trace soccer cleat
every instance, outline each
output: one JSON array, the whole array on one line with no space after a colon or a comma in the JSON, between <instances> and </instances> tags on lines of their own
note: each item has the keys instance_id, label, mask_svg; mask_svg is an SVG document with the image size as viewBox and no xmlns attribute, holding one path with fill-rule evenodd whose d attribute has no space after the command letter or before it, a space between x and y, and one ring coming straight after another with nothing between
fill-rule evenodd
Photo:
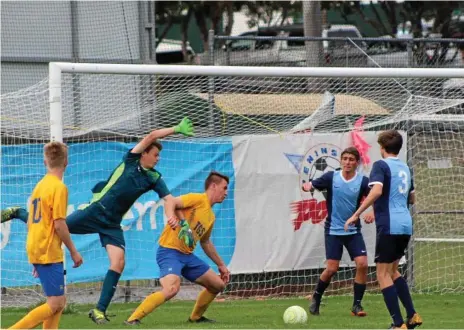
<instances>
[{"instance_id":1,"label":"soccer cleat","mask_svg":"<svg viewBox=\"0 0 464 330\"><path fill-rule=\"evenodd\" d=\"M136 319L135 320L129 321L128 320L124 321L125 326L126 325L133 326L138 326L142 324L140 320Z\"/></svg>"},{"instance_id":2,"label":"soccer cleat","mask_svg":"<svg viewBox=\"0 0 464 330\"><path fill-rule=\"evenodd\" d=\"M20 209L20 207L9 207L1 211L1 223L3 223L11 220L18 217L18 212Z\"/></svg>"},{"instance_id":3,"label":"soccer cleat","mask_svg":"<svg viewBox=\"0 0 464 330\"><path fill-rule=\"evenodd\" d=\"M319 309L320 305L320 301L319 303L315 298L312 298L309 308L309 310L310 314L315 315L320 315Z\"/></svg>"},{"instance_id":4,"label":"soccer cleat","mask_svg":"<svg viewBox=\"0 0 464 330\"><path fill-rule=\"evenodd\" d=\"M418 313L415 313L412 317L408 319L406 323L407 329L414 329L419 326L422 325L423 321L421 317Z\"/></svg>"},{"instance_id":5,"label":"soccer cleat","mask_svg":"<svg viewBox=\"0 0 464 330\"><path fill-rule=\"evenodd\" d=\"M90 310L88 316L89 314L89 318L90 318L97 324L104 324L108 322L109 320L106 314L96 308Z\"/></svg>"},{"instance_id":6,"label":"soccer cleat","mask_svg":"<svg viewBox=\"0 0 464 330\"><path fill-rule=\"evenodd\" d=\"M354 316L363 317L367 316L367 314L364 310L363 307L359 304L355 305L354 304L351 310L351 314Z\"/></svg>"},{"instance_id":7,"label":"soccer cleat","mask_svg":"<svg viewBox=\"0 0 464 330\"><path fill-rule=\"evenodd\" d=\"M399 327L398 327L393 324L391 325L389 329L407 329L406 323L405 325L404 323Z\"/></svg>"},{"instance_id":8,"label":"soccer cleat","mask_svg":"<svg viewBox=\"0 0 464 330\"><path fill-rule=\"evenodd\" d=\"M200 317L200 318L196 320L192 320L190 317L188 320L188 322L193 323L216 323L216 321L211 319L209 319L203 316Z\"/></svg>"}]
</instances>

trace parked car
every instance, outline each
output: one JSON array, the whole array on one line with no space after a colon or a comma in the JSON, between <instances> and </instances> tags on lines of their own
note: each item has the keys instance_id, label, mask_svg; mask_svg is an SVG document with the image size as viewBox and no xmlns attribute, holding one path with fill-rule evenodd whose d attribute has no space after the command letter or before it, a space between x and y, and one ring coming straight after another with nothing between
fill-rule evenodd
<instances>
[{"instance_id":1,"label":"parked car","mask_svg":"<svg viewBox=\"0 0 464 330\"><path fill-rule=\"evenodd\" d=\"M306 58L306 50L304 41L290 40L279 40L237 39L226 42L222 49L215 51L215 65L256 65L267 66L271 65L288 66L305 66ZM365 66L367 61L366 57L364 53L367 49L367 45L362 41L351 42L347 40L345 41L322 41L322 48L323 56L320 57L325 66ZM238 36L247 37L251 36L256 37L267 36L274 37L278 36L299 37L305 36L302 23L293 25L269 27L253 31L248 31ZM357 28L352 25L333 25L322 31L321 37L361 38L362 36ZM208 63L207 55L202 55L200 62L204 64Z\"/></svg>"}]
</instances>

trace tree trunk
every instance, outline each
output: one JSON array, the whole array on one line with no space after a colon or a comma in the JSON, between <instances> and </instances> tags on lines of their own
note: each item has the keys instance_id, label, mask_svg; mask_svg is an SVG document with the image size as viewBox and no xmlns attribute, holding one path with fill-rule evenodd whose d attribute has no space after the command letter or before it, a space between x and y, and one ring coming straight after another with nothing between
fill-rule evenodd
<instances>
[{"instance_id":1,"label":"tree trunk","mask_svg":"<svg viewBox=\"0 0 464 330\"><path fill-rule=\"evenodd\" d=\"M196 7L192 10L194 10L194 14L196 22L201 34L202 41L203 47L203 51L205 52L209 51L208 42L208 29L207 29L205 17L202 11L202 8L198 8Z\"/></svg>"}]
</instances>

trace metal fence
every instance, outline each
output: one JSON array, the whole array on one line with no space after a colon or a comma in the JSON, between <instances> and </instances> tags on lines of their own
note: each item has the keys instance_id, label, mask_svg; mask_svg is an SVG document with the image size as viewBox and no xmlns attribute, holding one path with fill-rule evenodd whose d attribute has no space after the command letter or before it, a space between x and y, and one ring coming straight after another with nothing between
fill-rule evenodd
<instances>
[{"instance_id":1,"label":"metal fence","mask_svg":"<svg viewBox=\"0 0 464 330\"><path fill-rule=\"evenodd\" d=\"M464 39L427 38L413 39L382 38L311 37L293 37L283 34L276 36L218 36L211 33L208 52L199 56L197 63L206 65L259 66L313 66L336 67L439 67L464 67Z\"/></svg>"}]
</instances>

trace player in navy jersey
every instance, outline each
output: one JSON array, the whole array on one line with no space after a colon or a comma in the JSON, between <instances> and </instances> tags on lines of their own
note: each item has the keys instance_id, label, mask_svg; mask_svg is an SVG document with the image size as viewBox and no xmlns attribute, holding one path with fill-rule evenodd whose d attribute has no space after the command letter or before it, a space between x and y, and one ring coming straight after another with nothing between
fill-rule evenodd
<instances>
[{"instance_id":1,"label":"player in navy jersey","mask_svg":"<svg viewBox=\"0 0 464 330\"><path fill-rule=\"evenodd\" d=\"M377 277L388 310L393 320L392 328L404 328L413 329L422 324L422 319L415 311L407 283L398 270L399 261L403 257L412 233L412 219L407 205L415 202L414 193L414 185L409 167L397 157L402 147L403 141L401 134L395 130L389 130L380 134L378 138L382 159L374 163L370 176L369 185L373 188L362 204L345 225L345 230L350 231L362 212L374 204L374 209L377 233L375 256ZM407 311L407 321L403 320L399 306L398 297Z\"/></svg>"},{"instance_id":2,"label":"player in navy jersey","mask_svg":"<svg viewBox=\"0 0 464 330\"><path fill-rule=\"evenodd\" d=\"M327 266L321 275L312 298L309 310L312 315L319 315L319 309L323 293L330 283L331 279L338 270L344 247L345 246L351 258L356 264L356 275L354 281L354 299L351 311L354 316L367 316L361 304L366 287L367 277L367 257L366 246L361 231L361 227L359 223L347 232L344 229L345 222L359 206L362 198L368 195L368 178L356 172L361 158L357 148L351 147L344 150L341 155L341 162L342 170L331 171L312 181L304 184L302 188L305 192L314 189L327 191L327 208L328 214L325 224L325 243ZM373 214L366 215L366 222L373 222Z\"/></svg>"}]
</instances>

